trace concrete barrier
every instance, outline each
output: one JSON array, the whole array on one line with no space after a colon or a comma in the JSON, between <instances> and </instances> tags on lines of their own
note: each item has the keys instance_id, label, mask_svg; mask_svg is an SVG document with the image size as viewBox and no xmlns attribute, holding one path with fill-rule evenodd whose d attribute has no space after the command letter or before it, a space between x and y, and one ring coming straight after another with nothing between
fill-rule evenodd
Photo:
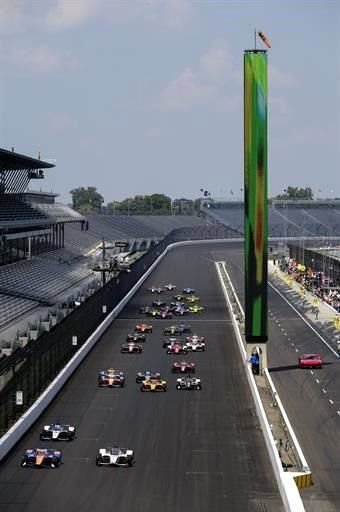
<instances>
[{"instance_id":1,"label":"concrete barrier","mask_svg":"<svg viewBox=\"0 0 340 512\"><path fill-rule=\"evenodd\" d=\"M233 309L232 305L225 283L223 274L225 275L234 294L236 294L225 266L224 262L215 263L218 275L235 331L236 337L249 384L264 437L265 442L272 465L281 496L286 510L290 512L306 512L296 484L294 480L294 474L285 472L283 470L277 448L275 444L267 417L261 401L254 377L247 360L245 347L242 335L239 328L239 324ZM238 307L239 303L237 298ZM242 308L241 309L244 316Z\"/></svg>"}]
</instances>

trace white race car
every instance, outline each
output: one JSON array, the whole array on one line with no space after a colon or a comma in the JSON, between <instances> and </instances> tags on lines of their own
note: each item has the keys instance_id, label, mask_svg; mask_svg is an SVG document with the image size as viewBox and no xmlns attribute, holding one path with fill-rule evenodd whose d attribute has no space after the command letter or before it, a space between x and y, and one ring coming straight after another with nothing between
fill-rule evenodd
<instances>
[{"instance_id":1,"label":"white race car","mask_svg":"<svg viewBox=\"0 0 340 512\"><path fill-rule=\"evenodd\" d=\"M53 440L66 441L70 441L74 439L76 435L76 428L77 427L58 423L49 425L45 425L41 430L40 435L40 440Z\"/></svg>"},{"instance_id":2,"label":"white race car","mask_svg":"<svg viewBox=\"0 0 340 512\"><path fill-rule=\"evenodd\" d=\"M195 352L201 351L205 351L205 341L203 341L197 336L193 336L189 338L188 337L184 345L185 350L188 351Z\"/></svg>"},{"instance_id":3,"label":"white race car","mask_svg":"<svg viewBox=\"0 0 340 512\"><path fill-rule=\"evenodd\" d=\"M169 283L170 284L166 284L164 287L165 289L169 291L173 291L176 290L176 285Z\"/></svg>"},{"instance_id":4,"label":"white race car","mask_svg":"<svg viewBox=\"0 0 340 512\"><path fill-rule=\"evenodd\" d=\"M114 446L115 447L103 448L99 449L99 451L96 457L96 466L104 465L118 467L130 467L133 465L134 457L134 451L130 449L121 448Z\"/></svg>"},{"instance_id":5,"label":"white race car","mask_svg":"<svg viewBox=\"0 0 340 512\"><path fill-rule=\"evenodd\" d=\"M186 377L178 378L176 384L176 389L179 390L200 390L202 389L201 380L200 378L189 376L184 376Z\"/></svg>"}]
</instances>

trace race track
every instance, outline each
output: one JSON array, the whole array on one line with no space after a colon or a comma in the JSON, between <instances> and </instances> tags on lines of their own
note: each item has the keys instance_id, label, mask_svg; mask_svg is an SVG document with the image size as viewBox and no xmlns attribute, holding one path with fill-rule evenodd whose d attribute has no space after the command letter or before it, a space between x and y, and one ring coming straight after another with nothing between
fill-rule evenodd
<instances>
[{"instance_id":1,"label":"race track","mask_svg":"<svg viewBox=\"0 0 340 512\"><path fill-rule=\"evenodd\" d=\"M280 512L284 510L261 433L231 324L213 262L214 257L222 252L226 256L228 246L210 244L173 250L163 261L102 338L50 407L5 460L0 469L0 512L74 512L78 510L89 512L111 509L120 512L183 512L189 510L197 512ZM139 306L150 302L153 296L145 289L152 285L160 285L173 281L180 289L186 286L195 287L207 310L204 314L186 318L198 334L206 335L207 352L185 357L197 363L197 376L202 378L203 391L175 391L175 376L171 374L171 362L179 356L167 356L161 345L162 331L171 322L164 320L153 320L154 332L149 336L142 355L120 354L120 345L129 331L144 318L138 314ZM57 470L20 468L23 449L38 446L40 426L58 420L78 425L78 437L73 443L58 443L63 450L64 464ZM98 448L114 444L134 448L137 462L131 469L96 467L95 458ZM168 391L164 393L141 393L135 379L136 372L147 367L159 370L168 381ZM111 366L123 370L127 376L126 386L121 389L100 389L97 385L97 371Z\"/></svg>"}]
</instances>

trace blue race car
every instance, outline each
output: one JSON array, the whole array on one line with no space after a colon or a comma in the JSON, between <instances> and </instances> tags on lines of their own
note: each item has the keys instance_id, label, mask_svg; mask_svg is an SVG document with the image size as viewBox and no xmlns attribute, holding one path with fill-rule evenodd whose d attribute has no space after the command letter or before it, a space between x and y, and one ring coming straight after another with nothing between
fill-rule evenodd
<instances>
[{"instance_id":1,"label":"blue race car","mask_svg":"<svg viewBox=\"0 0 340 512\"><path fill-rule=\"evenodd\" d=\"M193 288L187 287L188 288L184 288L182 291L182 293L188 295L195 294L195 289Z\"/></svg>"},{"instance_id":2,"label":"blue race car","mask_svg":"<svg viewBox=\"0 0 340 512\"><path fill-rule=\"evenodd\" d=\"M21 463L21 467L35 467L39 468L44 467L48 467L53 469L59 467L62 462L62 454L61 450L50 449L42 448L38 448L34 449L27 449L24 454Z\"/></svg>"}]
</instances>

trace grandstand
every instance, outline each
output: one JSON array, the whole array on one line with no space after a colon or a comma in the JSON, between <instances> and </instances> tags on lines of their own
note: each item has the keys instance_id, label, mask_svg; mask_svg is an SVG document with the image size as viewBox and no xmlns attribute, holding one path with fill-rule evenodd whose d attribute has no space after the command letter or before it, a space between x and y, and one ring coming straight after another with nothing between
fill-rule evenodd
<instances>
[{"instance_id":1,"label":"grandstand","mask_svg":"<svg viewBox=\"0 0 340 512\"><path fill-rule=\"evenodd\" d=\"M268 208L268 235L271 237L292 238L307 237L327 237L331 238L340 236L340 200L334 200L326 201L318 200L272 200ZM234 201L227 202L210 200L209 202L205 202L202 208L202 212L211 221L219 222L237 231L243 235L244 231L244 210L243 203Z\"/></svg>"}]
</instances>

